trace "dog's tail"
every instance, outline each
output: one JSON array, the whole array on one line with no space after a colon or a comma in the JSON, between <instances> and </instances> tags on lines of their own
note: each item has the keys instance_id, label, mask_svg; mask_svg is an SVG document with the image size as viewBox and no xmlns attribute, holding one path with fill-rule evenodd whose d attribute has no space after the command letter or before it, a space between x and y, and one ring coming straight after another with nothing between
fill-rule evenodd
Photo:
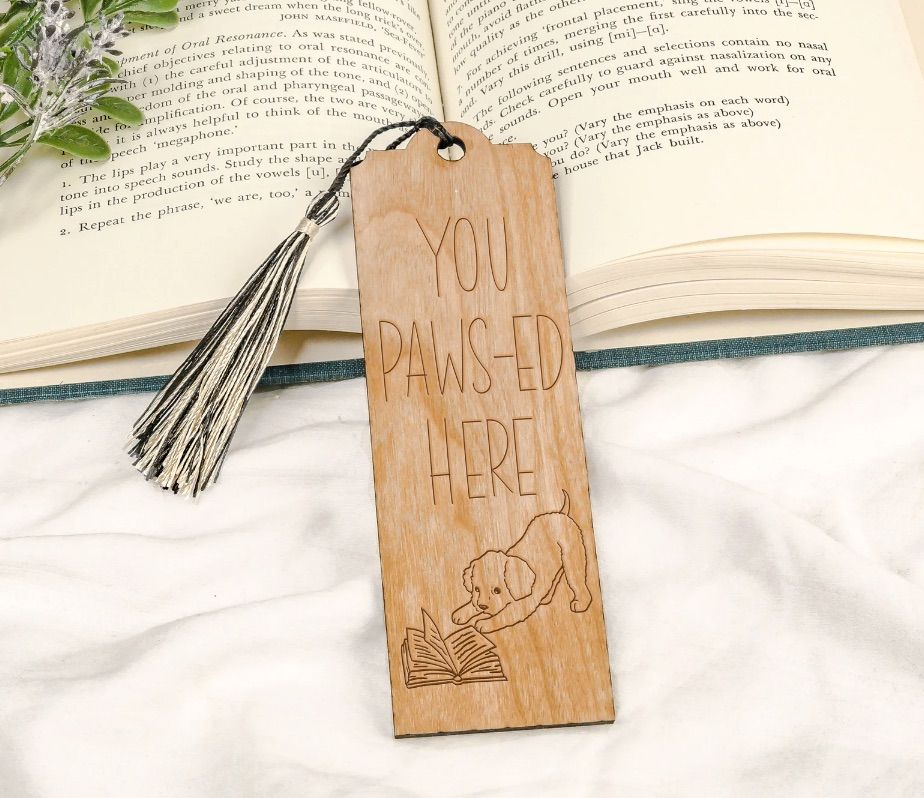
<instances>
[{"instance_id":1,"label":"dog's tail","mask_svg":"<svg viewBox=\"0 0 924 798\"><path fill-rule=\"evenodd\" d=\"M570 497L566 490L562 490L563 496L563 503L562 507L559 511L559 513L570 517Z\"/></svg>"}]
</instances>

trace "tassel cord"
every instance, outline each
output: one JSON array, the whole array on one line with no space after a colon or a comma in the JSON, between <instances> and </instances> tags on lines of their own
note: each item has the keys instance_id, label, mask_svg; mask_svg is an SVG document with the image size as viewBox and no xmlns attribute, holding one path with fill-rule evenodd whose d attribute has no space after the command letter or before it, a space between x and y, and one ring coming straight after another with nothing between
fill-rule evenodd
<instances>
[{"instance_id":1,"label":"tassel cord","mask_svg":"<svg viewBox=\"0 0 924 798\"><path fill-rule=\"evenodd\" d=\"M335 217L340 206L339 195L351 170L361 162L366 152L380 135L393 130L407 128L404 132L384 149L394 150L421 130L428 130L439 140L438 149L442 150L457 145L464 150L465 146L464 141L450 133L439 121L432 117L426 116L418 120L397 122L382 126L371 133L354 151L343 164L326 191L319 195L306 212L305 218L321 226L325 225Z\"/></svg>"}]
</instances>

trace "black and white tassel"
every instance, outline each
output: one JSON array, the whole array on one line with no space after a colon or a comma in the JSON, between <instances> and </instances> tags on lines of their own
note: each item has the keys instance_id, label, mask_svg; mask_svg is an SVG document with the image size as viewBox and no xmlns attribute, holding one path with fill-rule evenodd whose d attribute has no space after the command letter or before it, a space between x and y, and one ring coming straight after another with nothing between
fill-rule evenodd
<instances>
[{"instance_id":1,"label":"black and white tassel","mask_svg":"<svg viewBox=\"0 0 924 798\"><path fill-rule=\"evenodd\" d=\"M272 252L233 299L135 424L129 450L137 470L166 490L195 497L216 480L240 418L272 354L288 315L311 241L325 224L335 218L340 204L338 195L351 169L357 164L375 137L390 129L409 128L387 148L392 150L422 128L434 132L443 148L462 143L433 118L428 117L412 122L400 122L385 126L372 133L343 165L328 190L317 198L293 232Z\"/></svg>"}]
</instances>

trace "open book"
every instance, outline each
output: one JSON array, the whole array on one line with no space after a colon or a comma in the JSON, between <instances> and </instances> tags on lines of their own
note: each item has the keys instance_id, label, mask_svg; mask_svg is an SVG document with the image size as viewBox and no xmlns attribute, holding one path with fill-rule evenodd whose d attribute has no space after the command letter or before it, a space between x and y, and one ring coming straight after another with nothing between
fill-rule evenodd
<instances>
[{"instance_id":1,"label":"open book","mask_svg":"<svg viewBox=\"0 0 924 798\"><path fill-rule=\"evenodd\" d=\"M127 95L148 114L143 128L116 130L113 161L94 165L63 162L53 154L34 158L0 191L0 374L194 341L270 250L294 227L305 207L362 137L382 123L426 114L476 125L496 141L530 141L555 164L575 346L664 342L924 319L924 8L915 0L708 0L351 0L260 2L189 0L176 31L140 33L127 41ZM306 268L288 324L291 330L322 331L320 345L283 347L291 359L326 359L359 324L349 202L338 220L320 237ZM119 362L122 376L169 371L182 353L174 346L166 363L148 355L77 370L81 378L101 378Z\"/></svg>"},{"instance_id":2,"label":"open book","mask_svg":"<svg viewBox=\"0 0 924 798\"><path fill-rule=\"evenodd\" d=\"M494 645L489 639L470 626L464 627L443 638L433 619L426 611L422 611L422 629L409 628L401 649L401 653L405 684L409 688L450 683L457 684L490 681L504 681L506 678Z\"/></svg>"}]
</instances>

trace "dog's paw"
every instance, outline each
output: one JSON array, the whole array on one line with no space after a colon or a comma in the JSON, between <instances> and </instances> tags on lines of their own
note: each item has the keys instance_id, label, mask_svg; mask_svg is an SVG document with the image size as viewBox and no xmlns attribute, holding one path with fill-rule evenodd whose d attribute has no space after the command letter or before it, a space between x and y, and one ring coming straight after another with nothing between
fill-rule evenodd
<instances>
[{"instance_id":1,"label":"dog's paw","mask_svg":"<svg viewBox=\"0 0 924 798\"><path fill-rule=\"evenodd\" d=\"M570 606L571 610L576 613L581 613L586 611L590 606L592 599L590 592L585 590L583 595L576 597L571 601Z\"/></svg>"},{"instance_id":2,"label":"dog's paw","mask_svg":"<svg viewBox=\"0 0 924 798\"><path fill-rule=\"evenodd\" d=\"M468 620L468 607L464 607L456 610L452 613L451 618L452 622L457 625L464 625Z\"/></svg>"},{"instance_id":3,"label":"dog's paw","mask_svg":"<svg viewBox=\"0 0 924 798\"><path fill-rule=\"evenodd\" d=\"M482 618L477 620L472 624L476 630L480 633L488 633L494 631L491 625L491 618Z\"/></svg>"}]
</instances>

